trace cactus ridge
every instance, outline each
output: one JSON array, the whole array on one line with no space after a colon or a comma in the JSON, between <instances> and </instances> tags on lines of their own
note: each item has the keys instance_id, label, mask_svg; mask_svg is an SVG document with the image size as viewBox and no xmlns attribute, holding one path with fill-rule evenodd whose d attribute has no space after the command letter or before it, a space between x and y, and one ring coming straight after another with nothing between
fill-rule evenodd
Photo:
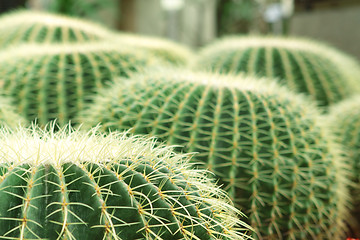
<instances>
[{"instance_id":1,"label":"cactus ridge","mask_svg":"<svg viewBox=\"0 0 360 240\"><path fill-rule=\"evenodd\" d=\"M195 68L199 68L226 73L237 73L242 72L272 78L277 78L291 89L297 92L305 93L311 96L321 106L326 106L339 101L359 91L357 81L354 76L360 75L360 66L355 60L331 47L307 40L303 39L271 37L229 37L218 41L204 48L195 63Z\"/></svg>"},{"instance_id":2,"label":"cactus ridge","mask_svg":"<svg viewBox=\"0 0 360 240\"><path fill-rule=\"evenodd\" d=\"M61 43L82 42L97 41L105 39L111 35L111 31L100 25L77 18L37 11L17 10L18 11L13 11L7 14L3 14L0 18L0 48L4 48L10 45L25 43Z\"/></svg>"},{"instance_id":3,"label":"cactus ridge","mask_svg":"<svg viewBox=\"0 0 360 240\"><path fill-rule=\"evenodd\" d=\"M95 130L86 133L68 128L63 128L55 133L51 130L40 130L34 127L10 132L2 127L0 131L1 141L0 180L0 237L6 239L164 239L243 239L247 237L239 233L237 228L249 228L238 219L240 212L233 207L223 191L215 187L204 171L191 170L187 155L174 154L171 147L155 146L154 140L134 136L129 138L122 133L113 133L106 136L99 133Z\"/></svg>"},{"instance_id":4,"label":"cactus ridge","mask_svg":"<svg viewBox=\"0 0 360 240\"><path fill-rule=\"evenodd\" d=\"M156 64L156 58L142 51L120 48L111 44L105 43L96 43L92 44L52 45L24 45L4 51L0 55L0 80L4 93L13 97L13 102L18 112L22 113L23 116L30 121L36 120L41 125L45 125L48 121L56 119L60 125L66 124L69 120L73 120L78 111L84 108L85 104L90 101L89 97L99 89L105 87L107 82L111 81L117 76L127 77L133 72L140 71L144 68Z\"/></svg>"},{"instance_id":5,"label":"cactus ridge","mask_svg":"<svg viewBox=\"0 0 360 240\"><path fill-rule=\"evenodd\" d=\"M176 151L193 152L198 153L191 159L199 167L204 167L214 172L220 183L237 205L241 209L248 215L248 221L259 235L253 235L263 239L321 239L333 237L341 233L349 199L346 188L347 166L338 160L338 147L331 142L318 121L319 114L314 105L302 97L296 96L277 84L248 77L239 77L164 71L165 72L139 74L122 84L114 83L110 91L103 91L94 99L92 106L81 114L85 126L95 125L100 121L105 131L129 129L134 133L155 136L171 145L185 146L176 148Z\"/></svg>"}]
</instances>

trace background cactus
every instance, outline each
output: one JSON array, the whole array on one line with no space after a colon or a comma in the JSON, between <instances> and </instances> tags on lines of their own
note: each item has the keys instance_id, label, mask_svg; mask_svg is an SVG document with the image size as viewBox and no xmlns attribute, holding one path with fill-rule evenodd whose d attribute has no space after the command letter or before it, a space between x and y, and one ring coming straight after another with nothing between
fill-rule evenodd
<instances>
[{"instance_id":1,"label":"background cactus","mask_svg":"<svg viewBox=\"0 0 360 240\"><path fill-rule=\"evenodd\" d=\"M108 29L94 23L72 17L36 11L19 10L4 14L0 18L0 48L5 48L12 44L31 43L63 43L80 42L97 41L106 39L112 33Z\"/></svg>"},{"instance_id":2,"label":"background cactus","mask_svg":"<svg viewBox=\"0 0 360 240\"><path fill-rule=\"evenodd\" d=\"M218 41L204 48L197 60L196 59L195 68L204 69L226 73L230 72L235 73L243 72L268 77L276 77L294 91L308 94L322 106L326 106L339 101L347 97L352 94L359 92L359 85L357 77L360 73L360 66L355 60L331 47L324 44L302 39L279 37L229 37Z\"/></svg>"},{"instance_id":3,"label":"background cactus","mask_svg":"<svg viewBox=\"0 0 360 240\"><path fill-rule=\"evenodd\" d=\"M333 130L336 134L339 142L343 145L346 150L347 155L346 156L351 165L353 179L354 185L351 190L351 195L354 201L354 210L352 214L353 218L350 223L351 223L352 229L355 233L357 237L360 237L360 96L355 96L351 98L343 101L332 107L328 117L330 120L330 124L329 128Z\"/></svg>"},{"instance_id":4,"label":"background cactus","mask_svg":"<svg viewBox=\"0 0 360 240\"><path fill-rule=\"evenodd\" d=\"M247 236L235 231L239 227L247 228L237 217L239 213L226 198L225 193L213 186L211 180L205 177L205 172L191 170L188 158L183 155L174 154L171 148L162 146L154 147L154 141L136 137L127 138L122 133L115 133L104 136L93 130L88 133L81 133L70 128L64 128L54 134L52 125L49 131L34 128L22 129L12 132L5 128L0 129L0 148L2 153L0 163L0 237L5 239L148 239L243 239Z\"/></svg>"},{"instance_id":5,"label":"background cactus","mask_svg":"<svg viewBox=\"0 0 360 240\"><path fill-rule=\"evenodd\" d=\"M0 53L0 83L5 94L12 96L14 100L14 104L19 112L30 121L36 120L41 125L45 125L49 120L57 119L60 125L66 124L69 120L73 120L74 116L84 107L84 104L90 101L89 97L111 80L118 76L128 77L130 73L142 70L145 67L157 64L156 58L139 50L121 48L108 43L96 43L92 44L52 45L23 45Z\"/></svg>"},{"instance_id":6,"label":"background cactus","mask_svg":"<svg viewBox=\"0 0 360 240\"><path fill-rule=\"evenodd\" d=\"M192 51L186 47L182 45L165 39L153 37L122 33L118 33L111 39L118 44L125 45L129 45L129 47L134 47L143 49L149 51L158 57L162 58L162 59L175 65L179 65L180 66L189 64L195 57Z\"/></svg>"},{"instance_id":7,"label":"background cactus","mask_svg":"<svg viewBox=\"0 0 360 240\"><path fill-rule=\"evenodd\" d=\"M148 37L139 35L123 33L119 33L106 28L93 22L57 14L35 11L23 10L19 10L0 16L0 48L5 48L10 45L26 43L75 43L98 42L104 40L112 41L120 47L139 48L149 51L169 62L176 65L187 65L194 57L192 51L184 46L168 40L154 37Z\"/></svg>"},{"instance_id":8,"label":"background cactus","mask_svg":"<svg viewBox=\"0 0 360 240\"><path fill-rule=\"evenodd\" d=\"M14 106L11 104L9 99L3 96L0 96L0 126L6 126L11 128L15 128L19 126L19 124L26 125L27 122L20 114L16 113Z\"/></svg>"},{"instance_id":9,"label":"background cactus","mask_svg":"<svg viewBox=\"0 0 360 240\"><path fill-rule=\"evenodd\" d=\"M214 172L220 183L229 194L239 208L244 210L259 239L338 239L343 232L343 220L346 215L348 202L346 184L346 166L340 160L337 146L331 141L331 137L320 125L319 114L311 103L299 96L289 93L286 89L268 81L244 77L222 76L198 73L187 73L176 71L162 71L135 75L128 81L113 84L110 91L102 91L95 99L91 107L81 114L84 124L89 126L101 123L104 130L120 130L132 128L131 132L138 134L148 134L178 146L177 151L198 152L192 159L197 166L205 167Z\"/></svg>"}]
</instances>

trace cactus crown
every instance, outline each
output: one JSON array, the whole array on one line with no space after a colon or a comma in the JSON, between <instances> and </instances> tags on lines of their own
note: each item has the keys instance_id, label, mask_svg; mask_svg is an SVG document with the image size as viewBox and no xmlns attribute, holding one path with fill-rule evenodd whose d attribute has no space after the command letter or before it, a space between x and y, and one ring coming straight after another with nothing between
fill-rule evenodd
<instances>
[{"instance_id":1,"label":"cactus crown","mask_svg":"<svg viewBox=\"0 0 360 240\"><path fill-rule=\"evenodd\" d=\"M360 66L355 60L331 47L319 43L304 39L276 37L229 37L218 41L204 48L195 63L195 68L205 68L215 71L236 73L241 72L269 77L275 77L284 83L293 90L298 92L307 93L322 106L326 106L339 101L349 95L359 91L358 85L354 76L360 75Z\"/></svg>"},{"instance_id":2,"label":"cactus crown","mask_svg":"<svg viewBox=\"0 0 360 240\"><path fill-rule=\"evenodd\" d=\"M104 39L110 35L111 31L95 23L85 21L77 18L43 12L22 10L18 10L7 14L2 15L0 18L0 48L4 48L9 45L27 42L28 43L62 43L79 42L96 41Z\"/></svg>"},{"instance_id":3,"label":"cactus crown","mask_svg":"<svg viewBox=\"0 0 360 240\"><path fill-rule=\"evenodd\" d=\"M121 48L109 43L100 42L102 43L47 45L24 45L4 51L0 55L0 80L4 93L13 97L13 102L19 112L30 121L36 120L41 125L45 125L49 120L57 119L60 125L66 124L69 120L73 120L78 111L80 111L89 100L89 97L117 76L127 77L133 72L140 71L145 67L153 65L157 62L155 57L139 50Z\"/></svg>"},{"instance_id":4,"label":"cactus crown","mask_svg":"<svg viewBox=\"0 0 360 240\"><path fill-rule=\"evenodd\" d=\"M212 171L237 205L247 213L251 225L262 239L319 239L331 237L342 233L342 222L347 211L346 170L338 158L337 146L332 144L318 121L319 114L314 105L302 97L291 93L285 88L273 82L246 77L225 76L200 73L187 73L176 71L165 71L134 75L130 80L120 84L114 83L110 91L102 91L93 102L92 106L83 113L82 119L86 125L95 125L101 121L104 130L129 129L134 133L156 136L172 145L185 146L176 148L177 151L197 152L192 161L200 167L205 167Z\"/></svg>"},{"instance_id":5,"label":"cactus crown","mask_svg":"<svg viewBox=\"0 0 360 240\"><path fill-rule=\"evenodd\" d=\"M122 133L113 133L106 136L99 133L94 129L86 133L66 127L54 133L53 126L46 130L41 130L37 128L19 129L14 132L4 128L0 129L0 148L2 153L0 161L0 234L1 238L42 239L203 239L243 239L242 234L236 231L238 227L245 227L237 217L240 212L234 209L222 191L215 187L202 171L191 170L186 156L173 153L170 147L156 146L154 140L137 137L127 137Z\"/></svg>"}]
</instances>

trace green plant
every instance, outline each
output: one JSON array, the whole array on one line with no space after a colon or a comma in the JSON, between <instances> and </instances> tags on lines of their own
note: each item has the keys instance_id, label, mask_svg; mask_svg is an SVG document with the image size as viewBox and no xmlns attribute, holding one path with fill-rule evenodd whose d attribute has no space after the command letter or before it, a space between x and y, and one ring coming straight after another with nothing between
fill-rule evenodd
<instances>
[{"instance_id":1,"label":"green plant","mask_svg":"<svg viewBox=\"0 0 360 240\"><path fill-rule=\"evenodd\" d=\"M133 76L126 82L113 84L110 91L103 91L95 98L91 107L80 115L86 127L101 123L104 131L131 129L132 133L155 136L169 144L179 146L175 151L194 152L198 153L192 158L196 166L206 168L214 172L219 182L228 193L237 206L245 211L249 222L256 232L259 239L337 239L343 232L343 221L346 216L348 203L347 188L347 166L341 162L338 146L331 140L331 136L321 125L320 118L315 106L303 98L272 82L248 77L174 71L147 72Z\"/></svg>"},{"instance_id":2,"label":"green plant","mask_svg":"<svg viewBox=\"0 0 360 240\"><path fill-rule=\"evenodd\" d=\"M71 0L57 0L55 1L51 1L44 6L45 9L52 12L64 14L77 17L85 18L93 21L100 22L107 25L114 26L117 19L116 20L117 15L122 14L119 10L120 10L121 1L115 0L79 0L75 1Z\"/></svg>"},{"instance_id":3,"label":"green plant","mask_svg":"<svg viewBox=\"0 0 360 240\"><path fill-rule=\"evenodd\" d=\"M145 67L157 64L156 57L135 49L122 48L106 42L99 42L101 43L63 45L25 45L16 47L0 53L0 80L4 93L13 97L17 111L30 121L36 120L41 126L51 120L56 119L60 125L66 124L69 120L73 120L74 116L82 109L87 102L91 101L89 97L117 76L128 77L132 72L140 71Z\"/></svg>"},{"instance_id":4,"label":"green plant","mask_svg":"<svg viewBox=\"0 0 360 240\"><path fill-rule=\"evenodd\" d=\"M113 133L105 136L93 129L87 133L66 127L54 133L54 124L46 130L41 130L36 127L26 129L22 128L12 132L5 128L0 128L0 147L2 154L0 162L0 238L7 239L154 239L245 239L247 235L234 231L238 228L250 229L237 218L241 213L233 207L224 192L215 187L204 171L191 170L188 157L173 152L171 147L155 146L154 140L137 137L127 137L122 133Z\"/></svg>"},{"instance_id":5,"label":"green plant","mask_svg":"<svg viewBox=\"0 0 360 240\"><path fill-rule=\"evenodd\" d=\"M67 43L76 42L80 43L103 40L110 37L109 36L113 33L104 27L91 22L71 17L43 12L24 10L18 10L0 16L0 48L5 48L11 45L25 43Z\"/></svg>"},{"instance_id":6,"label":"green plant","mask_svg":"<svg viewBox=\"0 0 360 240\"><path fill-rule=\"evenodd\" d=\"M351 222L352 229L356 232L357 236L360 237L360 97L358 95L343 101L333 106L330 110L328 117L330 121L329 128L333 130L337 136L339 142L344 146L346 154L347 159L351 165L352 177L354 184L351 189L351 195L353 199L354 204L354 208L352 214L354 218Z\"/></svg>"},{"instance_id":7,"label":"green plant","mask_svg":"<svg viewBox=\"0 0 360 240\"><path fill-rule=\"evenodd\" d=\"M19 124L25 125L26 124L26 120L16 112L14 106L12 106L9 99L5 97L1 96L0 97L0 126L6 126L11 128L15 128L19 126Z\"/></svg>"},{"instance_id":8,"label":"green plant","mask_svg":"<svg viewBox=\"0 0 360 240\"><path fill-rule=\"evenodd\" d=\"M133 48L134 47L143 49L149 51L158 57L162 58L162 59L175 65L186 65L190 63L194 59L194 55L192 51L184 46L163 38L152 37L139 35L123 33L118 33L113 36L112 40L118 44L124 45L128 45Z\"/></svg>"},{"instance_id":9,"label":"green plant","mask_svg":"<svg viewBox=\"0 0 360 240\"><path fill-rule=\"evenodd\" d=\"M353 59L349 56L321 43L314 42L309 40L283 37L231 37L225 38L205 47L196 62L194 67L200 69L207 69L213 71L225 73L237 73L242 72L250 74L255 74L259 76L273 77L277 78L291 89L297 92L305 93L311 96L321 106L326 106L339 101L347 97L352 94L359 92L359 85L356 78L360 73L360 65Z\"/></svg>"}]
</instances>

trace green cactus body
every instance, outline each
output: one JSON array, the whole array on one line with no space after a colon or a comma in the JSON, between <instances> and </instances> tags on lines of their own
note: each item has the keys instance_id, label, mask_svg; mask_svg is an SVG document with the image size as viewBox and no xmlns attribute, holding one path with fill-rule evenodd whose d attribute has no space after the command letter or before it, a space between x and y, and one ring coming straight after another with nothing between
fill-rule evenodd
<instances>
[{"instance_id":1,"label":"green cactus body","mask_svg":"<svg viewBox=\"0 0 360 240\"><path fill-rule=\"evenodd\" d=\"M0 126L6 126L11 128L15 128L19 126L20 125L26 125L26 120L19 114L15 111L15 107L11 104L9 99L3 96L0 96Z\"/></svg>"},{"instance_id":2,"label":"green cactus body","mask_svg":"<svg viewBox=\"0 0 360 240\"><path fill-rule=\"evenodd\" d=\"M41 126L51 120L56 119L60 125L66 124L69 120L73 120L78 111L82 110L86 103L90 101L90 96L117 76L128 77L131 73L142 70L143 68L157 64L156 58L153 56L138 50L121 48L107 43L98 43L94 44L50 45L25 45L4 51L0 55L0 82L4 93L13 97L16 108L24 117L30 121L36 120Z\"/></svg>"},{"instance_id":3,"label":"green cactus body","mask_svg":"<svg viewBox=\"0 0 360 240\"><path fill-rule=\"evenodd\" d=\"M90 108L81 114L85 127L101 123L104 131L130 129L134 133L155 136L169 144L181 146L175 151L198 152L192 159L197 166L207 168L213 172L237 206L245 212L259 239L338 239L343 230L342 222L347 212L348 200L346 185L346 166L342 164L338 158L338 148L331 140L318 121L318 113L313 105L299 96L289 93L286 89L268 81L244 77L225 76L200 73L191 73L164 71L136 75L124 83L114 83L111 91L102 91L96 98Z\"/></svg>"},{"instance_id":4,"label":"green cactus body","mask_svg":"<svg viewBox=\"0 0 360 240\"><path fill-rule=\"evenodd\" d=\"M0 131L0 147L2 154L0 162L0 239L116 239L123 240L140 239L246 239L246 235L236 232L237 228L250 229L238 219L240 212L233 207L224 192L215 187L203 172L192 170L186 156L173 153L170 147L158 146L154 148L154 141L136 137L126 137L121 133L115 133L104 136L93 130L86 134L66 127L54 133L53 126L50 131L33 128L18 130L12 133L2 127Z\"/></svg>"},{"instance_id":5,"label":"green cactus body","mask_svg":"<svg viewBox=\"0 0 360 240\"><path fill-rule=\"evenodd\" d=\"M352 186L351 193L352 199L354 203L353 217L351 226L356 233L358 238L360 235L360 97L358 95L343 101L332 107L328 116L327 116L330 120L330 124L329 128L333 130L336 134L339 142L343 145L346 150L346 157L351 165L352 175L352 179L355 185Z\"/></svg>"},{"instance_id":6,"label":"green cactus body","mask_svg":"<svg viewBox=\"0 0 360 240\"><path fill-rule=\"evenodd\" d=\"M194 53L189 49L184 46L168 40L160 38L131 34L120 33L113 36L112 40L118 44L124 45L128 45L132 47L142 48L143 49L149 51L158 57L174 65L182 66L187 65L195 58Z\"/></svg>"},{"instance_id":7,"label":"green cactus body","mask_svg":"<svg viewBox=\"0 0 360 240\"><path fill-rule=\"evenodd\" d=\"M71 17L43 12L20 10L5 14L0 17L0 48L4 48L14 44L29 43L67 43L97 41L105 39L111 34L111 31L101 26L94 23Z\"/></svg>"},{"instance_id":8,"label":"green cactus body","mask_svg":"<svg viewBox=\"0 0 360 240\"><path fill-rule=\"evenodd\" d=\"M327 47L322 44L303 39L272 37L230 37L218 41L211 45L205 47L197 59L194 67L200 69L205 69L225 73L237 73L241 72L274 78L277 78L291 89L297 92L305 93L309 95L318 102L319 106L326 106L339 101L359 91L359 84L356 78L360 73L360 66L355 60L331 47Z\"/></svg>"}]
</instances>

